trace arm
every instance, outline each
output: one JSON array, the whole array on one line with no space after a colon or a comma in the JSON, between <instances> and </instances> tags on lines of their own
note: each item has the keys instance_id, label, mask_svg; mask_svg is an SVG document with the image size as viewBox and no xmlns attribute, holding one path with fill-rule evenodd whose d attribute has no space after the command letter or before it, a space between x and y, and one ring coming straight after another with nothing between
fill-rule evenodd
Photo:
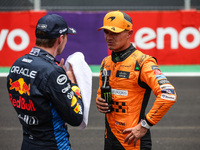
<instances>
[{"instance_id":1,"label":"arm","mask_svg":"<svg viewBox=\"0 0 200 150\"><path fill-rule=\"evenodd\" d=\"M152 58L150 58L150 59L146 61L142 68L141 73L141 81L146 83L152 90L156 97L155 103L149 112L146 116L145 121L147 122L147 126L149 126L149 127L142 127L141 122L141 120L135 127L126 129L122 132L124 133L122 134L129 133L125 139L124 142L128 142L129 145L134 139L134 146L136 146L136 144L137 140L143 137L146 133L148 129L151 126L156 124L166 113L170 108L176 101L176 94L174 88L169 82L166 77L162 74L157 65L156 61Z\"/></svg>"},{"instance_id":2,"label":"arm","mask_svg":"<svg viewBox=\"0 0 200 150\"><path fill-rule=\"evenodd\" d=\"M145 82L152 90L154 94L156 97L156 99L153 106L149 112L147 114L145 119L150 126L157 124L161 119L167 112L170 108L176 101L176 93L174 88L164 75L160 70L157 64L153 58L150 59L148 59L143 66L141 72L141 81Z\"/></svg>"},{"instance_id":3,"label":"arm","mask_svg":"<svg viewBox=\"0 0 200 150\"><path fill-rule=\"evenodd\" d=\"M53 105L53 106L57 111L64 121L73 126L77 126L80 125L83 119L83 114L84 110L83 103L81 97L80 90L76 84L72 83L71 82L71 81L63 70L60 69L60 70L53 71L49 77L47 84L47 89L50 96L50 99Z\"/></svg>"}]
</instances>

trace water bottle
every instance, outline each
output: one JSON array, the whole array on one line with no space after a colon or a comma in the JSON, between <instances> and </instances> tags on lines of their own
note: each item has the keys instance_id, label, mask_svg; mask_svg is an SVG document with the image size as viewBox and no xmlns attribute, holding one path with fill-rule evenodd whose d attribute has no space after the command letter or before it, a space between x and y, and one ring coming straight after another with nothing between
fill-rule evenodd
<instances>
[{"instance_id":1,"label":"water bottle","mask_svg":"<svg viewBox=\"0 0 200 150\"><path fill-rule=\"evenodd\" d=\"M111 112L112 110L112 105L111 90L111 86L109 84L109 77L107 73L107 70L105 69L103 70L102 79L101 94L101 96L104 100L105 98L106 103L108 103L109 110L108 108L107 113Z\"/></svg>"}]
</instances>

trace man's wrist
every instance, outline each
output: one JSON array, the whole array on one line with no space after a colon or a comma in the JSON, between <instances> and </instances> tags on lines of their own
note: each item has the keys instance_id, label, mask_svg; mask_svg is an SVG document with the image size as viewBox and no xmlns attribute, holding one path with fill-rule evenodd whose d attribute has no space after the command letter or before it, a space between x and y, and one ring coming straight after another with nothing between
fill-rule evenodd
<instances>
[{"instance_id":1,"label":"man's wrist","mask_svg":"<svg viewBox=\"0 0 200 150\"><path fill-rule=\"evenodd\" d=\"M150 129L151 126L149 125L148 124L146 120L141 120L141 126L147 129Z\"/></svg>"}]
</instances>

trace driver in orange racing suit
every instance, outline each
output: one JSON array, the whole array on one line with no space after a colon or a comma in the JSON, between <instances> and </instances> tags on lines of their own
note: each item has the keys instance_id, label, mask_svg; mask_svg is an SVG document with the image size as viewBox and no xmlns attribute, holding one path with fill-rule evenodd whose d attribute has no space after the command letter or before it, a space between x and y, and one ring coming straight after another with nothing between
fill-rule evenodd
<instances>
[{"instance_id":1,"label":"driver in orange racing suit","mask_svg":"<svg viewBox=\"0 0 200 150\"><path fill-rule=\"evenodd\" d=\"M151 150L151 145L150 127L157 124L164 115L176 101L176 94L174 88L167 79L164 74L160 71L155 58L144 54L138 50L130 43L130 38L133 32L132 27L132 19L126 14L119 11L111 11L104 18L104 26L98 30L104 29L104 33L108 48L112 50L111 56L107 56L102 62L101 67L99 86L96 102L97 109L102 113L106 113L105 120L106 127L105 134L105 141L104 150L120 150L124 149L129 150ZM112 105L112 109L110 113L107 113L108 105L103 98L101 98L102 74L102 69L106 69L109 76L109 84L111 87ZM152 90L156 97L155 103L148 113L145 116L145 110L150 96L151 90Z\"/></svg>"}]
</instances>

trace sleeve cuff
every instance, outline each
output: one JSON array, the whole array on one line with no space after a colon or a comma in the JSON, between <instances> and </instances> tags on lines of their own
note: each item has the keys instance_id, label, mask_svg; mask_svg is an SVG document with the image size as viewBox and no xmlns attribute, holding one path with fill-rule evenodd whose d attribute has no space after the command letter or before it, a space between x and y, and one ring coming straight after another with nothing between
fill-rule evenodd
<instances>
[{"instance_id":1,"label":"sleeve cuff","mask_svg":"<svg viewBox=\"0 0 200 150\"><path fill-rule=\"evenodd\" d=\"M143 119L145 119L149 126L153 126L153 124L148 121L146 117Z\"/></svg>"},{"instance_id":2,"label":"sleeve cuff","mask_svg":"<svg viewBox=\"0 0 200 150\"><path fill-rule=\"evenodd\" d=\"M74 83L71 83L71 87L76 86L78 87L78 85Z\"/></svg>"}]
</instances>

